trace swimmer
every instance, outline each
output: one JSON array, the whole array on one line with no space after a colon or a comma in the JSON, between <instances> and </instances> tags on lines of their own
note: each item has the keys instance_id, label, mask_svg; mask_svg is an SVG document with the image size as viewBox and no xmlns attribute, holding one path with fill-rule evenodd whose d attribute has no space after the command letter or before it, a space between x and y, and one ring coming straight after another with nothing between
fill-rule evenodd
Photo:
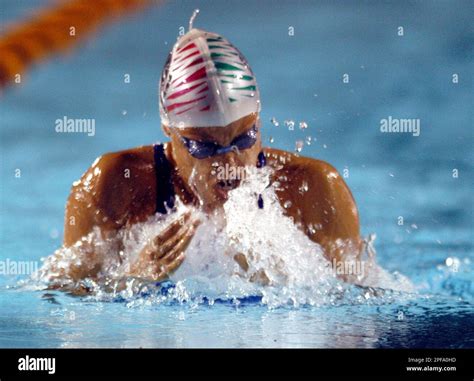
<instances>
[{"instance_id":1,"label":"swimmer","mask_svg":"<svg viewBox=\"0 0 474 381\"><path fill-rule=\"evenodd\" d=\"M65 219L64 247L73 246L97 226L103 238L115 237L121 230L146 220L154 214L174 214L177 198L184 204L196 206L207 214L220 214L229 192L240 185L241 179L233 177L220 179L215 175L215 167L226 168L269 167L273 170L271 180L279 183L276 193L286 215L314 242L321 246L325 256L331 263L344 261L346 256L361 252L363 243L360 237L358 211L350 190L334 167L325 162L276 149L262 147L259 92L255 76L246 60L237 48L220 35L194 28L191 21L189 31L177 41L167 59L160 81L159 106L163 132L171 139L168 143L151 145L105 154L97 159L78 181L74 183L66 206ZM200 222L189 212L183 218L177 219L143 248L126 276L155 281L164 280L178 268L185 258L185 253ZM81 260L63 270L63 274L74 281L95 277L103 270L104 258L96 254L92 244L83 251ZM244 253L234 256L242 269L249 268ZM265 208L265 199L259 195L255 200L255 208Z\"/></svg>"}]
</instances>

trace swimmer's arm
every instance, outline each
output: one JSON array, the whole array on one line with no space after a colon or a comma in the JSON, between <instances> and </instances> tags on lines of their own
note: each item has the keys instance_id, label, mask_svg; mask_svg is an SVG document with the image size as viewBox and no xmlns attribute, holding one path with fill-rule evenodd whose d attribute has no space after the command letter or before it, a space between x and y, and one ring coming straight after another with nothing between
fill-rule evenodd
<instances>
[{"instance_id":1,"label":"swimmer's arm","mask_svg":"<svg viewBox=\"0 0 474 381\"><path fill-rule=\"evenodd\" d=\"M307 236L313 241L322 246L326 258L331 261L341 261L349 255L360 252L361 244L358 210L353 197L347 185L335 168L323 161L306 158L301 158L299 162L287 167L285 171L288 178L292 179L290 188L279 194L281 202L290 199L293 203L286 211L302 228Z\"/></svg>"},{"instance_id":2,"label":"swimmer's arm","mask_svg":"<svg viewBox=\"0 0 474 381\"><path fill-rule=\"evenodd\" d=\"M105 198L108 194L105 183L108 182L110 167L114 166L115 158L113 154L107 154L97 159L87 171L83 174L79 180L73 183L66 205L65 212L63 248L50 257L46 268L51 286L55 288L63 288L61 284L63 280L70 280L76 282L85 278L95 278L102 268L104 260L103 256L98 253L95 247L96 238L89 237L94 227L98 227L99 238L112 240L117 228L110 223L107 212L103 207L101 198ZM69 248L72 250L63 250Z\"/></svg>"},{"instance_id":3,"label":"swimmer's arm","mask_svg":"<svg viewBox=\"0 0 474 381\"><path fill-rule=\"evenodd\" d=\"M117 224L118 217L115 198L120 195L120 178L116 176L117 158L115 154L107 154L98 158L86 172L81 176L80 180L74 182L69 195L66 205L64 227L64 239L63 243L65 247L70 247L91 233L94 227L98 227L104 237L110 232L118 229L120 224ZM115 211L115 217L111 212Z\"/></svg>"},{"instance_id":4,"label":"swimmer's arm","mask_svg":"<svg viewBox=\"0 0 474 381\"><path fill-rule=\"evenodd\" d=\"M106 154L97 159L88 170L84 173L79 181L74 182L66 205L63 246L67 248L76 245L83 245L83 249L77 251L77 265L72 265L61 270L61 275L66 276L74 280L79 280L88 277L93 278L100 272L105 258L98 254L93 241L89 242L87 238L95 226L102 239L117 240L117 248L123 244L115 237L117 232L127 223L139 222L153 213L155 205L155 194L151 184L154 180L153 171L153 157L152 150L148 146L135 149ZM56 257L65 254L55 254Z\"/></svg>"},{"instance_id":5,"label":"swimmer's arm","mask_svg":"<svg viewBox=\"0 0 474 381\"><path fill-rule=\"evenodd\" d=\"M64 246L71 246L91 232L94 227L98 227L104 238L109 236L121 229L126 224L131 224L142 221L155 212L156 202L156 192L154 168L153 150L152 146L147 146L118 152L105 154L97 159L88 170L84 173L79 181L74 182L66 206L64 232Z\"/></svg>"},{"instance_id":6,"label":"swimmer's arm","mask_svg":"<svg viewBox=\"0 0 474 381\"><path fill-rule=\"evenodd\" d=\"M304 218L310 225L312 222L312 229L306 229L306 233L308 237L322 246L329 260L343 261L349 256L358 255L361 247L359 217L357 207L355 201L349 188L342 177L335 168L328 164L323 162L319 162L310 169L308 175L309 183L309 187L318 191L312 195L313 202L310 207L306 210ZM306 192L311 195L310 191Z\"/></svg>"}]
</instances>

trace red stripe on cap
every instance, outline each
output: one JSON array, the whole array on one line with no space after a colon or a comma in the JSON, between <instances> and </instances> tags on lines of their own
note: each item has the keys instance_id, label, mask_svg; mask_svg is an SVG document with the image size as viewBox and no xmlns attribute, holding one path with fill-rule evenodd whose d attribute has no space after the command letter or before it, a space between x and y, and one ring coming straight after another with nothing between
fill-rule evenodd
<instances>
[{"instance_id":1,"label":"red stripe on cap","mask_svg":"<svg viewBox=\"0 0 474 381\"><path fill-rule=\"evenodd\" d=\"M206 76L206 71L205 67L203 67L197 71L190 76L186 79L186 82L192 82L202 78L205 78Z\"/></svg>"},{"instance_id":2,"label":"red stripe on cap","mask_svg":"<svg viewBox=\"0 0 474 381\"><path fill-rule=\"evenodd\" d=\"M167 97L168 100L171 99L177 98L189 92L207 82L204 81L189 88L178 91L172 94Z\"/></svg>"},{"instance_id":3,"label":"red stripe on cap","mask_svg":"<svg viewBox=\"0 0 474 381\"><path fill-rule=\"evenodd\" d=\"M201 90L198 91L197 94L200 94L207 90L209 90L209 86L207 86Z\"/></svg>"},{"instance_id":4,"label":"red stripe on cap","mask_svg":"<svg viewBox=\"0 0 474 381\"><path fill-rule=\"evenodd\" d=\"M194 105L190 107L181 111L177 112L176 115L179 115L184 113L196 107L194 106L196 105Z\"/></svg>"},{"instance_id":5,"label":"red stripe on cap","mask_svg":"<svg viewBox=\"0 0 474 381\"><path fill-rule=\"evenodd\" d=\"M203 92L208 90L210 88L207 86L205 87L196 93L199 94Z\"/></svg>"},{"instance_id":6,"label":"red stripe on cap","mask_svg":"<svg viewBox=\"0 0 474 381\"><path fill-rule=\"evenodd\" d=\"M178 84L175 86L179 86L184 83L190 83L199 79L207 77L206 76L206 72L205 67L202 67L202 68L198 70L188 77L184 79ZM181 76L173 81L172 84L183 77L184 76Z\"/></svg>"},{"instance_id":7,"label":"red stripe on cap","mask_svg":"<svg viewBox=\"0 0 474 381\"><path fill-rule=\"evenodd\" d=\"M192 62L187 66L184 68L186 69L193 66L203 62L203 58L199 58L197 59Z\"/></svg>"},{"instance_id":8,"label":"red stripe on cap","mask_svg":"<svg viewBox=\"0 0 474 381\"><path fill-rule=\"evenodd\" d=\"M175 103L171 105L167 106L167 111L169 112L176 108L184 106L198 101L202 99L206 98L206 95L203 96L193 100L182 102Z\"/></svg>"},{"instance_id":9,"label":"red stripe on cap","mask_svg":"<svg viewBox=\"0 0 474 381\"><path fill-rule=\"evenodd\" d=\"M185 57L177 59L175 62L175 64L180 63L185 60L197 54L199 54L199 51L196 51L191 53ZM177 69L176 67L173 71Z\"/></svg>"},{"instance_id":10,"label":"red stripe on cap","mask_svg":"<svg viewBox=\"0 0 474 381\"><path fill-rule=\"evenodd\" d=\"M197 46L193 43L189 44L182 48L178 50L178 53L181 53L194 47L195 47Z\"/></svg>"}]
</instances>

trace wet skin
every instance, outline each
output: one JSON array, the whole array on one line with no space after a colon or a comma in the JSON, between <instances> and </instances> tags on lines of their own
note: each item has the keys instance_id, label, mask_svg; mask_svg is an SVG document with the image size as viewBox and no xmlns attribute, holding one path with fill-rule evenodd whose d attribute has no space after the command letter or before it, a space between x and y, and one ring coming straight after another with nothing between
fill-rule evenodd
<instances>
[{"instance_id":1,"label":"wet skin","mask_svg":"<svg viewBox=\"0 0 474 381\"><path fill-rule=\"evenodd\" d=\"M74 183L66 206L64 245L71 246L92 231L94 226L99 227L103 237L114 237L119 230L138 222L142 222L156 212L156 184L153 151L153 145L103 155L86 171L79 181ZM350 253L359 252L361 248L357 207L350 191L342 178L332 166L322 161L304 157L276 149L263 148L268 163L274 170L272 181L279 181L277 193L281 205L286 205L285 212L311 240L321 245L328 260L342 261ZM186 204L194 203L208 213L218 213L226 199L228 191L240 185L238 180L220 181L215 174L213 164L233 166L255 166L262 148L259 130L257 142L250 148L205 159L197 159L191 156L182 142L180 136L201 141L214 141L222 146L228 146L233 139L249 130L258 120L256 114L251 114L224 127L186 128L177 131L162 127L171 140L166 144L165 152L173 167L173 181L176 194ZM171 224L166 230L145 246L128 275L151 280L163 280L183 262L185 252L199 223L194 216L187 214L183 222ZM69 268L67 275L75 280L94 276L100 271L103 258L96 257L93 246L84 251L83 265ZM237 262L245 269L245 256L236 256Z\"/></svg>"}]
</instances>

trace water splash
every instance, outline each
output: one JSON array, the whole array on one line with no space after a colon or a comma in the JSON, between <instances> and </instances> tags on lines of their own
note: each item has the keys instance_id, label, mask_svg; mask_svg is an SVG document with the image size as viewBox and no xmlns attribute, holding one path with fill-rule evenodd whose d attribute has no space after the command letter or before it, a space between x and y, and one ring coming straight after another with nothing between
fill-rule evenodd
<instances>
[{"instance_id":1,"label":"water splash","mask_svg":"<svg viewBox=\"0 0 474 381\"><path fill-rule=\"evenodd\" d=\"M53 256L47 258L42 268L34 277L35 281L43 286L57 282L74 290L87 290L87 298L100 301L113 300L125 301L130 304L181 302L213 304L217 301L230 301L238 304L252 297L269 307L358 303L375 303L386 302L396 293L412 290L410 282L402 276L390 274L375 264L375 251L372 245L373 237L367 240L365 261L370 273L356 280L359 285L347 284L337 277L330 263L324 258L322 248L312 241L285 214L275 191L281 183L270 184L271 168L255 169L251 168L242 185L230 193L222 211L211 216L201 214L202 222L186 252L186 260L167 282L156 284L125 277L126 272L146 243L171 223L190 210L194 213L202 212L178 202L175 213L165 216L157 214L144 223L137 224L104 241L96 229L73 247L58 249ZM94 279L88 278L77 282L66 274L71 267L85 265L80 261L87 261L87 269L91 270L103 261L103 266ZM257 197L261 194L264 201L264 209L257 208ZM309 186L302 184L305 192Z\"/></svg>"}]
</instances>

